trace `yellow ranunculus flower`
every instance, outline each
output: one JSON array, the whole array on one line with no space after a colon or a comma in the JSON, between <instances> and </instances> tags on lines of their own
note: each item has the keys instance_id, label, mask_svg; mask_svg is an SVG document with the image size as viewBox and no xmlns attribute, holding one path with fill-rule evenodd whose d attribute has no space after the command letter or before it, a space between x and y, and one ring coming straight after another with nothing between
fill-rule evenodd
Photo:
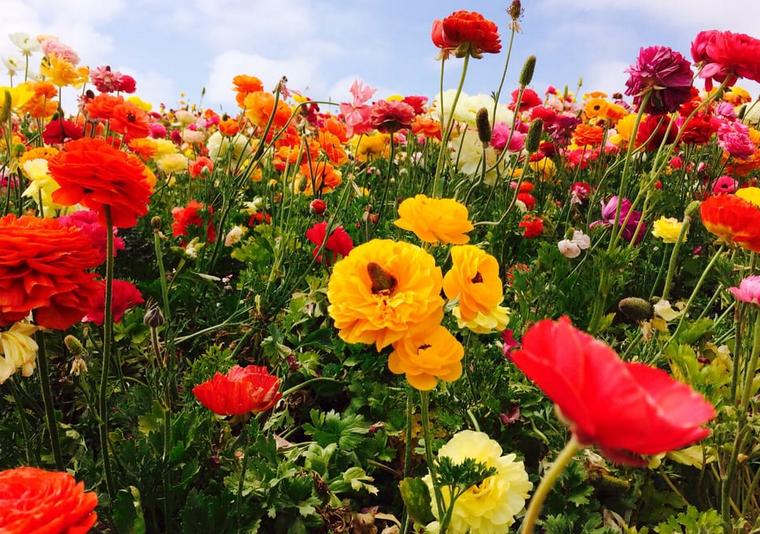
<instances>
[{"instance_id":1,"label":"yellow ranunculus flower","mask_svg":"<svg viewBox=\"0 0 760 534\"><path fill-rule=\"evenodd\" d=\"M148 112L152 110L152 104L134 95L127 98L127 101L131 103L143 111Z\"/></svg>"},{"instance_id":2,"label":"yellow ranunculus flower","mask_svg":"<svg viewBox=\"0 0 760 534\"><path fill-rule=\"evenodd\" d=\"M52 194L61 187L50 175L48 171L48 162L46 159L39 158L25 161L22 166L24 173L31 181L25 191L21 194L26 197L32 198L35 203L39 204L41 199L43 211L46 215L50 210L59 209L64 207L53 202Z\"/></svg>"},{"instance_id":3,"label":"yellow ranunculus flower","mask_svg":"<svg viewBox=\"0 0 760 534\"><path fill-rule=\"evenodd\" d=\"M683 223L674 218L661 217L653 223L652 234L656 237L661 239L666 243L675 243L678 239Z\"/></svg>"},{"instance_id":4,"label":"yellow ranunculus flower","mask_svg":"<svg viewBox=\"0 0 760 534\"><path fill-rule=\"evenodd\" d=\"M436 385L438 380L453 381L457 380L462 374L461 360L464 354L464 348L446 328L440 326L430 331L405 337L393 344L394 351L390 355L388 364L391 371L395 374L405 374L410 385L419 390L432 390Z\"/></svg>"},{"instance_id":5,"label":"yellow ranunculus flower","mask_svg":"<svg viewBox=\"0 0 760 534\"><path fill-rule=\"evenodd\" d=\"M448 532L454 534L476 533L481 534L502 534L508 531L516 516L524 507L532 486L522 462L516 460L516 454L502 455L503 451L498 442L489 438L485 433L466 430L454 435L450 441L439 449L438 456L451 458L453 464L460 464L468 458L496 469L496 473L486 479L480 484L470 488L456 500ZM431 507L434 515L439 519L431 478L428 474L424 479L430 491L433 502ZM442 488L442 496L445 503L451 498L447 488Z\"/></svg>"},{"instance_id":6,"label":"yellow ranunculus flower","mask_svg":"<svg viewBox=\"0 0 760 534\"><path fill-rule=\"evenodd\" d=\"M741 188L736 191L735 195L740 198L760 208L760 188L756 187L747 187L745 188Z\"/></svg>"},{"instance_id":7,"label":"yellow ranunculus flower","mask_svg":"<svg viewBox=\"0 0 760 534\"><path fill-rule=\"evenodd\" d=\"M178 153L166 154L156 159L156 164L159 169L166 174L186 171L188 166L188 160L186 156Z\"/></svg>"},{"instance_id":8,"label":"yellow ranunculus flower","mask_svg":"<svg viewBox=\"0 0 760 534\"><path fill-rule=\"evenodd\" d=\"M328 310L342 339L349 343L375 344L378 351L404 337L430 331L439 325L443 315L443 300L440 295L442 283L442 274L433 257L421 248L408 243L389 240L374 239L353 249L350 254L335 264L328 285L327 295L330 303Z\"/></svg>"},{"instance_id":9,"label":"yellow ranunculus flower","mask_svg":"<svg viewBox=\"0 0 760 534\"><path fill-rule=\"evenodd\" d=\"M506 307L498 305L487 314L480 312L476 315L474 319L467 321L462 319L460 307L457 306L452 309L452 313L457 319L459 328L467 328L477 334L486 334L503 331L506 327L509 321L510 316L509 314L510 310Z\"/></svg>"},{"instance_id":10,"label":"yellow ranunculus flower","mask_svg":"<svg viewBox=\"0 0 760 534\"><path fill-rule=\"evenodd\" d=\"M436 199L420 194L405 200L398 207L399 218L393 223L398 227L413 232L421 240L428 243L459 244L467 243L470 239L466 234L473 229L473 225L468 219L468 211L466 207L453 199Z\"/></svg>"},{"instance_id":11,"label":"yellow ranunculus flower","mask_svg":"<svg viewBox=\"0 0 760 534\"><path fill-rule=\"evenodd\" d=\"M0 333L0 385L19 369L26 378L32 374L36 366L36 357L38 346L31 335L37 330L36 326L23 322L17 322L11 326L9 330Z\"/></svg>"},{"instance_id":12,"label":"yellow ranunculus flower","mask_svg":"<svg viewBox=\"0 0 760 534\"><path fill-rule=\"evenodd\" d=\"M60 87L67 86L79 87L88 80L89 70L85 67L78 67L58 56L52 55L44 58L40 68L40 73L49 81L55 85Z\"/></svg>"},{"instance_id":13,"label":"yellow ranunculus flower","mask_svg":"<svg viewBox=\"0 0 760 534\"><path fill-rule=\"evenodd\" d=\"M443 288L447 298L452 301L458 301L458 308L457 317L464 322L475 321L479 314L486 316L492 315L503 299L503 290L502 283L499 277L499 266L497 260L492 256L474 245L455 246L451 249L452 267L446 274L443 281Z\"/></svg>"},{"instance_id":14,"label":"yellow ranunculus flower","mask_svg":"<svg viewBox=\"0 0 760 534\"><path fill-rule=\"evenodd\" d=\"M388 155L390 138L388 134L378 133L359 136L354 136L350 142L354 152L357 161L364 162L370 161L378 157L382 157Z\"/></svg>"},{"instance_id":15,"label":"yellow ranunculus flower","mask_svg":"<svg viewBox=\"0 0 760 534\"><path fill-rule=\"evenodd\" d=\"M22 107L34 97L35 94L29 83L23 83L12 87L4 86L0 86L0 97L5 98L4 94L7 92L10 96L10 106L12 110L17 110ZM4 101L0 100L0 106Z\"/></svg>"}]
</instances>

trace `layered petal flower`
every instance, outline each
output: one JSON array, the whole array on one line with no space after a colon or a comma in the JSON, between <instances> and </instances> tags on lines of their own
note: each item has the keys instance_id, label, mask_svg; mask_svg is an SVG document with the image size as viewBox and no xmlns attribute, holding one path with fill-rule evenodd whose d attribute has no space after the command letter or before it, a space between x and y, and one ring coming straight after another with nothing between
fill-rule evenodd
<instances>
[{"instance_id":1,"label":"layered petal flower","mask_svg":"<svg viewBox=\"0 0 760 534\"><path fill-rule=\"evenodd\" d=\"M277 377L270 374L265 367L252 366L242 367L235 365L226 374L216 373L213 378L194 387L192 391L197 400L205 407L218 415L242 415L251 412L264 412L270 410L282 396L279 390L280 381Z\"/></svg>"}]
</instances>

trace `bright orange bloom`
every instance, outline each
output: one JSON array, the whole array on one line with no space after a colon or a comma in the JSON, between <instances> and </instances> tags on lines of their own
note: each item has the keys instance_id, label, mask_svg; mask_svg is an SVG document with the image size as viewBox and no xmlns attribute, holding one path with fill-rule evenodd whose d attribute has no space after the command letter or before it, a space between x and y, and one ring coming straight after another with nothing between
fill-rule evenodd
<instances>
[{"instance_id":1,"label":"bright orange bloom","mask_svg":"<svg viewBox=\"0 0 760 534\"><path fill-rule=\"evenodd\" d=\"M220 121L218 126L220 131L223 135L231 137L235 135L239 132L240 127L238 121L233 118L228 118L228 119Z\"/></svg>"},{"instance_id":2,"label":"bright orange bloom","mask_svg":"<svg viewBox=\"0 0 760 534\"><path fill-rule=\"evenodd\" d=\"M23 153L23 154L20 158L19 163L22 167L26 161L29 161L35 159L42 159L49 160L60 152L57 148L50 146L43 146L30 149Z\"/></svg>"},{"instance_id":3,"label":"bright orange bloom","mask_svg":"<svg viewBox=\"0 0 760 534\"><path fill-rule=\"evenodd\" d=\"M150 132L148 115L141 109L129 102L125 102L114 107L110 121L110 127L114 132L123 134L127 139L147 137Z\"/></svg>"},{"instance_id":4,"label":"bright orange bloom","mask_svg":"<svg viewBox=\"0 0 760 534\"><path fill-rule=\"evenodd\" d=\"M330 192L342 183L342 178L339 172L329 162L318 162L312 161L311 164L305 163L300 166L300 171L304 178L305 184L304 193L310 195L317 191L324 193Z\"/></svg>"},{"instance_id":5,"label":"bright orange bloom","mask_svg":"<svg viewBox=\"0 0 760 534\"><path fill-rule=\"evenodd\" d=\"M419 239L427 243L462 244L469 242L468 233L473 229L466 206L453 199L444 199L430 198L425 195L419 194L414 197L405 199L398 207L398 213L399 217L394 223L397 227L414 232Z\"/></svg>"},{"instance_id":6,"label":"bright orange bloom","mask_svg":"<svg viewBox=\"0 0 760 534\"><path fill-rule=\"evenodd\" d=\"M499 266L497 260L492 256L474 245L460 245L451 248L452 268L445 275L443 281L443 288L448 300L458 300L459 314L464 321L474 320L478 314L489 315L503 301L503 289L501 280L499 276Z\"/></svg>"},{"instance_id":7,"label":"bright orange bloom","mask_svg":"<svg viewBox=\"0 0 760 534\"><path fill-rule=\"evenodd\" d=\"M3 505L3 512L0 516L0 532L7 534L45 533L50 534L85 534L94 526L97 520L95 509L98 503L97 495L93 492L85 492L83 482L78 483L69 473L47 471L31 467L21 467L0 472L0 501Z\"/></svg>"},{"instance_id":8,"label":"bright orange bloom","mask_svg":"<svg viewBox=\"0 0 760 534\"><path fill-rule=\"evenodd\" d=\"M348 161L348 157L339 138L335 135L328 131L320 131L318 135L318 140L319 144L326 154L330 162L336 165L341 165Z\"/></svg>"},{"instance_id":9,"label":"bright orange bloom","mask_svg":"<svg viewBox=\"0 0 760 534\"><path fill-rule=\"evenodd\" d=\"M16 217L12 214L0 219L0 326L6 326L22 319L32 312L37 325L47 328L65 330L83 318L91 306L91 300L98 285L93 281L96 275L87 271L101 264L98 251L87 236L75 227L63 226L55 219L42 219L31 216Z\"/></svg>"},{"instance_id":10,"label":"bright orange bloom","mask_svg":"<svg viewBox=\"0 0 760 534\"><path fill-rule=\"evenodd\" d=\"M268 373L266 367L250 366L242 367L235 365L226 374L216 373L213 378L194 387L192 391L194 395L202 405L218 415L242 415L252 412L260 413L270 410L282 396L279 390L280 381L277 377Z\"/></svg>"},{"instance_id":11,"label":"bright orange bloom","mask_svg":"<svg viewBox=\"0 0 760 534\"><path fill-rule=\"evenodd\" d=\"M755 201L760 193L760 188L746 188L738 190L737 194L715 195L708 198L701 205L701 216L704 226L721 240L730 244L734 244L754 252L760 252L760 206Z\"/></svg>"},{"instance_id":12,"label":"bright orange bloom","mask_svg":"<svg viewBox=\"0 0 760 534\"><path fill-rule=\"evenodd\" d=\"M245 107L244 101L246 96L251 93L256 92L263 91L263 83L256 77L242 74L234 77L233 80L234 89L237 93L236 98L237 103L241 108Z\"/></svg>"},{"instance_id":13,"label":"bright orange bloom","mask_svg":"<svg viewBox=\"0 0 760 534\"><path fill-rule=\"evenodd\" d=\"M89 119L93 120L97 119L104 120L109 120L113 115L115 107L124 103L124 99L120 96L114 96L106 93L102 93L95 97L85 104L85 109L87 112Z\"/></svg>"},{"instance_id":14,"label":"bright orange bloom","mask_svg":"<svg viewBox=\"0 0 760 534\"><path fill-rule=\"evenodd\" d=\"M137 218L147 214L147 206L152 190L154 176L136 156L118 150L102 139L84 138L64 144L63 151L51 160L48 167L50 175L61 187L53 193L53 201L62 205L74 205L79 203L99 213L102 223L105 219L105 207L109 206L115 227L131 227L135 225Z\"/></svg>"},{"instance_id":15,"label":"bright orange bloom","mask_svg":"<svg viewBox=\"0 0 760 534\"><path fill-rule=\"evenodd\" d=\"M158 149L155 143L150 138L133 138L128 141L128 146L133 153L140 157L143 161L147 161L157 154Z\"/></svg>"},{"instance_id":16,"label":"bright orange bloom","mask_svg":"<svg viewBox=\"0 0 760 534\"><path fill-rule=\"evenodd\" d=\"M260 91L247 94L244 101L246 117L255 125L263 129L267 124L274 108L275 97L272 93ZM277 129L284 127L291 115L291 109L284 101L278 100L276 109L274 115L272 126Z\"/></svg>"},{"instance_id":17,"label":"bright orange bloom","mask_svg":"<svg viewBox=\"0 0 760 534\"><path fill-rule=\"evenodd\" d=\"M461 361L464 355L464 348L446 328L440 326L430 331L406 337L393 344L394 351L390 354L388 363L390 371L396 374L405 374L410 385L416 389L425 391L434 389L439 379L450 382L458 379L462 373Z\"/></svg>"},{"instance_id":18,"label":"bright orange bloom","mask_svg":"<svg viewBox=\"0 0 760 534\"><path fill-rule=\"evenodd\" d=\"M577 146L599 146L604 138L604 129L597 126L593 126L581 123L576 128L573 134L573 140Z\"/></svg>"},{"instance_id":19,"label":"bright orange bloom","mask_svg":"<svg viewBox=\"0 0 760 534\"><path fill-rule=\"evenodd\" d=\"M34 96L25 104L21 108L21 112L28 113L35 118L46 118L51 116L57 111L58 103L55 98L59 93L52 83L44 82L32 82L30 85L34 92Z\"/></svg>"},{"instance_id":20,"label":"bright orange bloom","mask_svg":"<svg viewBox=\"0 0 760 534\"><path fill-rule=\"evenodd\" d=\"M339 138L342 143L348 142L347 130L345 124L337 118L333 116L329 116L325 121L323 126L323 130L327 131L333 134Z\"/></svg>"},{"instance_id":21,"label":"bright orange bloom","mask_svg":"<svg viewBox=\"0 0 760 534\"><path fill-rule=\"evenodd\" d=\"M412 123L412 130L414 134L423 136L428 139L441 139L441 127L439 121L429 117L425 117L424 115L417 115Z\"/></svg>"},{"instance_id":22,"label":"bright orange bloom","mask_svg":"<svg viewBox=\"0 0 760 534\"><path fill-rule=\"evenodd\" d=\"M584 113L588 119L592 119L598 117L606 117L607 108L609 107L609 103L605 99L601 97L594 97L587 100L584 106Z\"/></svg>"}]
</instances>

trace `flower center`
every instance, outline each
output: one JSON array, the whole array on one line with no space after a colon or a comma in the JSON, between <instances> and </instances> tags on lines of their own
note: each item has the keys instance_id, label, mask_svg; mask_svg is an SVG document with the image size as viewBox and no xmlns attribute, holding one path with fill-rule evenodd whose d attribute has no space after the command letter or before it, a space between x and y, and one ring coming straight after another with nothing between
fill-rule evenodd
<instances>
[{"instance_id":1,"label":"flower center","mask_svg":"<svg viewBox=\"0 0 760 534\"><path fill-rule=\"evenodd\" d=\"M480 272L477 272L475 276L471 279L471 282L475 284L479 283L483 283L483 278Z\"/></svg>"},{"instance_id":2,"label":"flower center","mask_svg":"<svg viewBox=\"0 0 760 534\"><path fill-rule=\"evenodd\" d=\"M379 264L373 262L367 263L367 271L372 282L371 292L376 295L391 295L398 285L396 278L382 268Z\"/></svg>"}]
</instances>

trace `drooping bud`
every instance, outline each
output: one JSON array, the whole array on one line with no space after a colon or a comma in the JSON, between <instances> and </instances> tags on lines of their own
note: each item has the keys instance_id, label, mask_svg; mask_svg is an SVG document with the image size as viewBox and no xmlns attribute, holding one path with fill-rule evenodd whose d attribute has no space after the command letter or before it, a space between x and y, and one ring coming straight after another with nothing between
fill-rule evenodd
<instances>
[{"instance_id":1,"label":"drooping bud","mask_svg":"<svg viewBox=\"0 0 760 534\"><path fill-rule=\"evenodd\" d=\"M151 328L156 328L164 324L164 318L163 314L161 310L158 306L153 306L147 310L144 316L144 324Z\"/></svg>"},{"instance_id":2,"label":"drooping bud","mask_svg":"<svg viewBox=\"0 0 760 534\"><path fill-rule=\"evenodd\" d=\"M525 148L528 153L531 154L535 153L539 148L543 127L543 120L538 119L531 122L525 141Z\"/></svg>"},{"instance_id":3,"label":"drooping bud","mask_svg":"<svg viewBox=\"0 0 760 534\"><path fill-rule=\"evenodd\" d=\"M492 132L489 120L489 111L485 108L480 108L476 115L476 125L479 139L484 146L490 144Z\"/></svg>"},{"instance_id":4,"label":"drooping bud","mask_svg":"<svg viewBox=\"0 0 760 534\"><path fill-rule=\"evenodd\" d=\"M530 55L526 60L523 66L519 79L519 83L521 87L525 87L531 83L534 74L536 63L536 56Z\"/></svg>"}]
</instances>

